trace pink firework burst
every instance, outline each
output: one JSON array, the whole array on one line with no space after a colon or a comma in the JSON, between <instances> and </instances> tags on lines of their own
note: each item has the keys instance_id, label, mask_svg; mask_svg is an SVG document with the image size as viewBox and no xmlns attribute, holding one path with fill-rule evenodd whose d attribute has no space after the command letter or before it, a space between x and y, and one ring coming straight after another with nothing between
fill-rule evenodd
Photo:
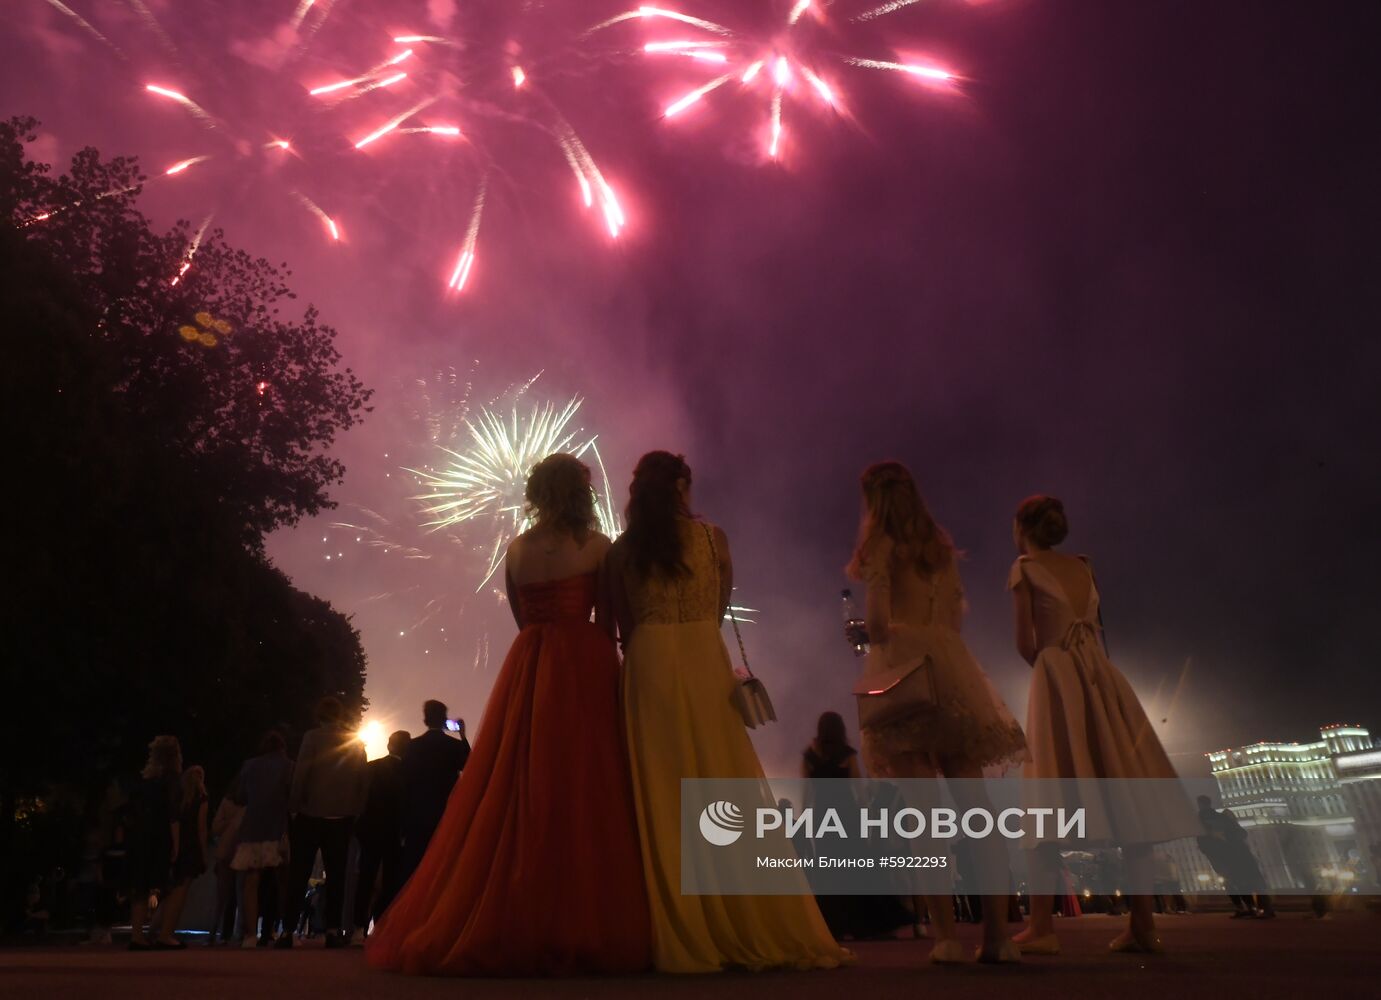
<instances>
[{"instance_id":1,"label":"pink firework burst","mask_svg":"<svg viewBox=\"0 0 1381 1000\"><path fill-rule=\"evenodd\" d=\"M367 66L324 75L309 85L309 93L325 111L340 114L357 155L421 170L421 183L431 190L444 191L447 204L468 204L469 214L456 220L450 248L442 253L436 268L438 278L452 294L466 291L475 280L489 205L499 188L518 189L513 166L530 173L536 149L554 166L564 165L581 208L589 213L609 240L618 240L628 224L628 216L610 179L551 95L570 78L569 63L582 57L551 21L520 12L466 10L442 29L422 14L415 15L427 28L370 26L378 40Z\"/></svg>"},{"instance_id":2,"label":"pink firework burst","mask_svg":"<svg viewBox=\"0 0 1381 1000\"><path fill-rule=\"evenodd\" d=\"M664 120L684 118L716 93L733 91L760 101L763 111L759 130L765 158L775 161L783 159L788 145L787 107L795 101L836 116L849 115L839 77L850 69L893 72L934 90L955 92L960 79L953 71L933 61L888 51L867 55L838 52L838 45L848 42L867 25L912 6L920 0L900 0L862 5L851 14L841 13L827 0L791 0L781 6L777 20L768 31L738 30L686 10L657 6L640 6L593 26L588 35L625 25L636 25L643 30L642 54L649 60L676 61L702 68L707 78L698 85L670 96L661 107Z\"/></svg>"},{"instance_id":3,"label":"pink firework burst","mask_svg":"<svg viewBox=\"0 0 1381 1000\"><path fill-rule=\"evenodd\" d=\"M45 0L68 32L109 55L114 94L136 94L134 103L115 98L118 108L137 108L139 133L152 134L156 155L145 157L153 182L174 192L205 231L210 222L245 217L302 222L332 247L363 231L403 231L434 270L438 288L452 295L471 290L484 272L484 246L509 207L526 211L553 191L570 193L573 212L590 215L605 241L617 240L630 221L615 185L553 98L567 95L589 56L578 43L579 29L552 16L545 5L493 0L460 4L409 0L339 3L334 0L272 0L249 5L190 0L174 6L140 0ZM180 274L195 266L196 244L191 245Z\"/></svg>"}]
</instances>

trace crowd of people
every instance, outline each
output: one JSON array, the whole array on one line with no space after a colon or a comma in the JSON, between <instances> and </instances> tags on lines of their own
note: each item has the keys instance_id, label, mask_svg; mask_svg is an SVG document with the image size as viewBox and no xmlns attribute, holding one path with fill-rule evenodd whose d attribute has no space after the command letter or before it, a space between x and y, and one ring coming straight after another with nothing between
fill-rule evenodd
<instances>
[{"instance_id":1,"label":"crowd of people","mask_svg":"<svg viewBox=\"0 0 1381 1000\"><path fill-rule=\"evenodd\" d=\"M681 780L701 778L764 778L747 732L744 688L719 633L734 584L729 539L722 529L691 513L691 469L680 455L652 451L638 462L629 491L626 531L615 542L598 533L588 469L571 455L551 455L533 468L526 493L532 525L507 550L504 571L518 634L499 674L481 725L482 739L417 872L384 914L365 948L372 965L410 974L521 975L635 971L710 972L726 968L832 968L855 960L836 939L805 881L795 895L682 895ZM987 769L1017 767L1037 778L1175 778L1175 773L1130 686L1112 664L1099 637L1099 596L1088 560L1057 551L1069 530L1061 501L1040 495L1022 503L1012 525L1019 556L1011 572L1017 650L1034 668L1027 725L1019 725L961 639L964 602L957 548L931 515L908 469L890 461L867 468L862 477L863 514L848 574L867 585L867 620L850 626L850 644L871 647L870 668L886 672L897 696L860 705L862 764L873 777L951 779L956 798L973 795ZM932 961L1010 963L1060 950L1053 924L1060 845L1050 841L1032 850L1033 892L1029 927L1011 938L1007 903L980 906L984 939L975 955L959 944L952 896L923 897L919 903L935 932ZM1151 885L1151 844L1197 833L1193 807L1181 796L1163 801L1140 829L1110 827L1096 831L1099 841L1121 848L1134 883ZM1133 898L1128 927L1110 946L1114 952L1158 952L1153 899ZM837 776L862 773L837 728L806 766ZM969 845L973 865L1006 869L1001 846L989 838Z\"/></svg>"},{"instance_id":2,"label":"crowd of people","mask_svg":"<svg viewBox=\"0 0 1381 1000\"><path fill-rule=\"evenodd\" d=\"M289 758L286 737L276 729L263 734L258 754L243 763L209 821L204 769L184 766L178 739L166 734L150 743L148 761L119 808L105 860L110 869L103 880L113 889L127 889L131 921L130 950L178 950L188 946L177 935L191 882L209 870L215 873L215 897L210 942L285 949L320 925L326 947L344 947L359 939L418 865L471 750L461 721L448 719L446 704L432 699L423 705L424 732L414 739L406 730L390 734L387 755L371 763L342 702L326 695L315 708L317 726L304 734L295 760ZM348 885L354 885L353 908L345 911Z\"/></svg>"},{"instance_id":3,"label":"crowd of people","mask_svg":"<svg viewBox=\"0 0 1381 1000\"><path fill-rule=\"evenodd\" d=\"M503 568L517 635L490 693L476 749L448 733L445 705L427 702L424 735L392 734L387 757L369 763L339 701L324 697L294 763L280 733L266 733L259 755L245 763L207 830L205 784L169 736L155 739L135 801L129 881L137 904L131 948L179 948L172 934L185 883L214 859L218 888L217 931L251 946L292 947L318 853L325 869L316 914L329 947L348 945L369 929L366 956L375 967L420 974L511 975L836 967L855 960L838 935L930 922L935 963L1019 963L1023 954L1059 954L1052 916L1060 908L1059 843L1042 841L1030 850L1030 920L1022 933L1009 936L1010 896L966 899L962 908L984 926L976 954L959 944L954 896L923 896L906 907L844 899L819 905L803 878L799 895L682 895L681 780L765 777L745 727L742 687L719 632L734 584L729 539L722 529L691 513L691 469L680 455L652 451L632 474L625 532L614 542L598 532L588 467L569 454L550 455L533 468L525 490L531 527L511 542ZM1011 714L960 636L964 602L956 544L930 513L908 469L885 461L862 475L863 513L848 574L866 585L866 619L845 627L850 645L870 648L867 670L887 675L886 699L860 682L860 752L850 747L842 717L827 715L802 764L807 777L943 778L961 805L981 805L983 774L1017 767L1033 778L1172 779L1177 776L1130 685L1114 667L1101 640L1100 595L1088 559L1058 551L1069 527L1060 500L1036 495L1020 504L1011 529L1019 555L1010 572L1016 650L1033 666L1026 726ZM1166 798L1132 830L1110 810L1093 840L1120 849L1133 884L1153 885L1151 845L1201 832L1193 807L1181 793ZM1114 952L1159 952L1152 896L1131 897L1127 929L1109 945ZM970 864L1005 872L1005 849L993 837L966 844ZM351 837L358 841L359 879L352 913L344 907ZM165 900L144 932L145 898L156 891Z\"/></svg>"}]
</instances>

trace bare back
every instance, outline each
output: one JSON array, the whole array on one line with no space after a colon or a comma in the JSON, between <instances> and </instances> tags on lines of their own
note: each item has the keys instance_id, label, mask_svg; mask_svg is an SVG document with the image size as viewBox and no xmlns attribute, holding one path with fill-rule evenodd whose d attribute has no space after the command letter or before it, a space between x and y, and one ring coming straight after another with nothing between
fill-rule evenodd
<instances>
[{"instance_id":1,"label":"bare back","mask_svg":"<svg viewBox=\"0 0 1381 1000\"><path fill-rule=\"evenodd\" d=\"M1080 557L1050 550L1042 550L1027 557L1050 574L1059 585L1068 604L1077 613L1088 607L1092 586L1092 579L1087 561Z\"/></svg>"},{"instance_id":2,"label":"bare back","mask_svg":"<svg viewBox=\"0 0 1381 1000\"><path fill-rule=\"evenodd\" d=\"M570 534L556 531L539 525L521 534L510 543L505 562L507 578L514 587L568 578L597 571L610 545L609 537L597 532L591 532L581 544Z\"/></svg>"}]
</instances>

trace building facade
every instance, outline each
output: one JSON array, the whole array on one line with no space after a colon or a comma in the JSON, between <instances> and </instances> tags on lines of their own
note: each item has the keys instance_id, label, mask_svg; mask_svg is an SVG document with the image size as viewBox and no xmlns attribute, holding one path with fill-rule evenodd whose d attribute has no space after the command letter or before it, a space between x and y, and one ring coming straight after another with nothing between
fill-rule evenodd
<instances>
[{"instance_id":1,"label":"building facade","mask_svg":"<svg viewBox=\"0 0 1381 1000\"><path fill-rule=\"evenodd\" d=\"M1368 728L1337 723L1321 729L1319 739L1305 743L1261 743L1211 752L1206 755L1221 795L1221 806L1231 810L1248 833L1249 842L1272 889L1317 892L1347 891L1375 884L1380 857L1373 857L1372 844L1381 847L1381 746L1376 746Z\"/></svg>"}]
</instances>

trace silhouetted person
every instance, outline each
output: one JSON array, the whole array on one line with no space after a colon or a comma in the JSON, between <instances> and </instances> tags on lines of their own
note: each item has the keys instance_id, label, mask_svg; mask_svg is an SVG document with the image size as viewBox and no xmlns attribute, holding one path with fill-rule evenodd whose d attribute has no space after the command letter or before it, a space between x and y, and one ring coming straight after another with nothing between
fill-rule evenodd
<instances>
[{"instance_id":1,"label":"silhouetted person","mask_svg":"<svg viewBox=\"0 0 1381 1000\"><path fill-rule=\"evenodd\" d=\"M363 743L346 725L345 711L339 699L327 696L316 707L317 728L305 732L292 777L290 807L293 814L291 829L290 879L286 897L285 928L295 928L318 851L322 854L325 878L322 918L326 947L339 947L348 943L342 934L347 860L354 823L364 807L367 792L366 755ZM283 933L276 946L291 947L292 933Z\"/></svg>"},{"instance_id":2,"label":"silhouetted person","mask_svg":"<svg viewBox=\"0 0 1381 1000\"><path fill-rule=\"evenodd\" d=\"M427 700L422 708L426 732L409 743L402 759L403 793L403 841L400 885L407 881L420 863L429 842L444 813L451 791L469 756L470 746L462 731L458 739L446 733L447 707L441 701Z\"/></svg>"},{"instance_id":3,"label":"silhouetted person","mask_svg":"<svg viewBox=\"0 0 1381 1000\"><path fill-rule=\"evenodd\" d=\"M1230 810L1214 811L1209 796L1201 795L1197 797L1200 822L1206 833L1197 839L1198 845L1216 871L1225 879L1230 899L1235 907L1234 917L1275 917L1271 896L1260 892L1266 881L1248 844L1248 835Z\"/></svg>"},{"instance_id":4,"label":"silhouetted person","mask_svg":"<svg viewBox=\"0 0 1381 1000\"><path fill-rule=\"evenodd\" d=\"M367 930L371 919L376 919L387 908L398 888L402 838L402 757L411 740L410 733L401 730L389 735L388 754L368 764L368 793L364 809L356 825L356 834L360 847L358 877L355 894L353 940ZM377 893L375 889L376 879L380 880Z\"/></svg>"}]
</instances>

